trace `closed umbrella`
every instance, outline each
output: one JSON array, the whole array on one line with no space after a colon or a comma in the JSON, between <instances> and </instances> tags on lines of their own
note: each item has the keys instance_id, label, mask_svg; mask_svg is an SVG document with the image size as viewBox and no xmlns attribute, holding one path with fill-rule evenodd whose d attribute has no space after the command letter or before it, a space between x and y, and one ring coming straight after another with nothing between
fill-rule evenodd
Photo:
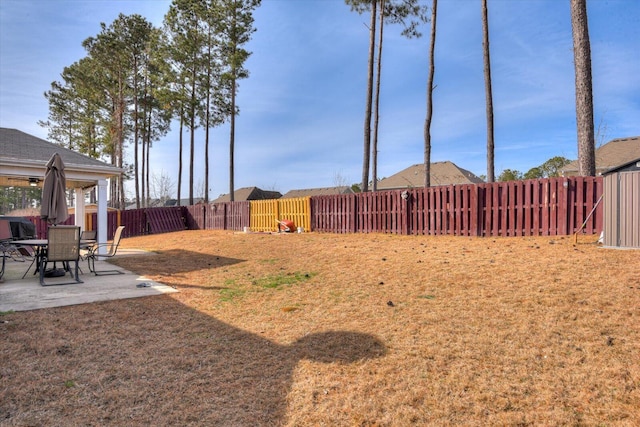
<instances>
[{"instance_id":1,"label":"closed umbrella","mask_svg":"<svg viewBox=\"0 0 640 427\"><path fill-rule=\"evenodd\" d=\"M64 169L64 164L59 154L55 153L48 162L42 190L41 207L41 218L49 223L54 225L63 223L68 217L68 211L66 197L66 181Z\"/></svg>"},{"instance_id":2,"label":"closed umbrella","mask_svg":"<svg viewBox=\"0 0 640 427\"><path fill-rule=\"evenodd\" d=\"M45 220L50 224L55 225L63 223L68 217L68 211L66 199L66 180L63 161L58 153L55 153L48 162L42 190L41 205L41 219ZM53 269L47 270L44 274L49 277L57 276L61 276L65 274L65 269L57 269L55 263Z\"/></svg>"}]
</instances>

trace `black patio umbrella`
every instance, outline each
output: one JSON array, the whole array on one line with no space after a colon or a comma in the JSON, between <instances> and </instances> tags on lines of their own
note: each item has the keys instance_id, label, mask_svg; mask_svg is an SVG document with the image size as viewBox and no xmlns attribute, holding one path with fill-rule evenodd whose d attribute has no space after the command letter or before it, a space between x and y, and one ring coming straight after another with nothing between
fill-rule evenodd
<instances>
[{"instance_id":1,"label":"black patio umbrella","mask_svg":"<svg viewBox=\"0 0 640 427\"><path fill-rule=\"evenodd\" d=\"M41 218L51 224L55 225L63 223L68 217L68 211L66 197L66 180L63 161L58 153L55 153L48 162L42 190L41 205Z\"/></svg>"},{"instance_id":2,"label":"black patio umbrella","mask_svg":"<svg viewBox=\"0 0 640 427\"><path fill-rule=\"evenodd\" d=\"M57 225L62 223L68 219L68 210L66 196L66 180L63 161L58 153L54 153L48 162L42 189L41 202L41 219L45 220L52 225ZM57 269L54 262L54 267L45 273L48 276L60 276L65 274L64 269Z\"/></svg>"}]
</instances>

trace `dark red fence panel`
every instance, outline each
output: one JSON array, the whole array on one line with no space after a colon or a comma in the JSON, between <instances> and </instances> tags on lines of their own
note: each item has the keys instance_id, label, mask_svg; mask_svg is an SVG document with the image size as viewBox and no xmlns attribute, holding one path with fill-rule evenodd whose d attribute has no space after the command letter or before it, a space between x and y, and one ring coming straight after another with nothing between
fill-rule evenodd
<instances>
[{"instance_id":1,"label":"dark red fence panel","mask_svg":"<svg viewBox=\"0 0 640 427\"><path fill-rule=\"evenodd\" d=\"M185 230L185 222L182 213L182 209L179 205L178 207L170 207L152 208L146 209L146 214L149 233L154 234L175 231Z\"/></svg>"},{"instance_id":2,"label":"dark red fence panel","mask_svg":"<svg viewBox=\"0 0 640 427\"><path fill-rule=\"evenodd\" d=\"M145 209L137 209L133 210L128 210L117 212L112 212L117 215L113 215L111 211L107 213L108 220L108 232L109 236L108 239L112 239L116 229L120 225L125 226L123 233L123 237L131 237L144 235L148 234L148 230Z\"/></svg>"},{"instance_id":3,"label":"dark red fence panel","mask_svg":"<svg viewBox=\"0 0 640 427\"><path fill-rule=\"evenodd\" d=\"M406 195L404 199L401 191L381 191L356 194L356 231L367 233L371 232L384 233L393 233L400 234L408 232L407 210ZM348 219L348 212L345 213Z\"/></svg>"},{"instance_id":4,"label":"dark red fence panel","mask_svg":"<svg viewBox=\"0 0 640 427\"><path fill-rule=\"evenodd\" d=\"M205 211L207 207L203 204L197 204L183 207L183 214L185 218L186 228L192 230L198 230L205 229L205 220L206 216Z\"/></svg>"},{"instance_id":5,"label":"dark red fence panel","mask_svg":"<svg viewBox=\"0 0 640 427\"><path fill-rule=\"evenodd\" d=\"M603 191L602 177L570 177L480 184L476 185L456 185L359 194L311 197L312 230L317 231L341 233L352 232L373 232L424 235L493 236L515 236L568 235L580 228L586 220L584 232L594 234L602 230L602 208L597 203Z\"/></svg>"},{"instance_id":6,"label":"dark red fence panel","mask_svg":"<svg viewBox=\"0 0 640 427\"><path fill-rule=\"evenodd\" d=\"M598 203L603 193L603 182L600 176L599 180L591 177L575 177L569 184L570 192L567 203L568 217L574 220L569 223L568 234L572 234L578 230L584 225L583 232L587 234L596 234L601 232L603 228L603 207L602 203Z\"/></svg>"},{"instance_id":7,"label":"dark red fence panel","mask_svg":"<svg viewBox=\"0 0 640 427\"><path fill-rule=\"evenodd\" d=\"M339 233L352 233L358 231L357 218L357 194L346 194L344 195L334 195L311 197L310 203L311 207L311 227L312 231Z\"/></svg>"},{"instance_id":8,"label":"dark red fence panel","mask_svg":"<svg viewBox=\"0 0 640 427\"><path fill-rule=\"evenodd\" d=\"M226 210L226 223L224 229L229 230L241 231L246 227L250 226L250 201L241 201L239 202L232 202L224 203L227 205Z\"/></svg>"},{"instance_id":9,"label":"dark red fence panel","mask_svg":"<svg viewBox=\"0 0 640 427\"><path fill-rule=\"evenodd\" d=\"M206 210L206 224L205 228L211 230L222 230L226 229L227 223L227 218L228 210L232 205L232 201L227 203L219 203L207 205Z\"/></svg>"},{"instance_id":10,"label":"dark red fence panel","mask_svg":"<svg viewBox=\"0 0 640 427\"><path fill-rule=\"evenodd\" d=\"M206 229L211 230L215 229L224 230L241 230L245 227L249 227L250 218L249 213L250 202L246 201L240 202L228 202L204 205L204 204L185 207L185 212L186 224L188 229Z\"/></svg>"}]
</instances>

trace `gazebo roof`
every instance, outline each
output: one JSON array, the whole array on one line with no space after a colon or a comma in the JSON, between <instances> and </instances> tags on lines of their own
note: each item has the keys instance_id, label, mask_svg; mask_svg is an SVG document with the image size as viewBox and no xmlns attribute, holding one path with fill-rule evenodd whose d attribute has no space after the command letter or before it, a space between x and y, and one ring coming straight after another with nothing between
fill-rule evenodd
<instances>
[{"instance_id":1,"label":"gazebo roof","mask_svg":"<svg viewBox=\"0 0 640 427\"><path fill-rule=\"evenodd\" d=\"M58 152L64 162L66 179L68 188L87 188L95 186L99 180L104 179L122 174L122 169L116 167L36 137L15 129L0 128L0 186L28 186L30 179L36 179L41 185L46 169L46 164L54 153Z\"/></svg>"}]
</instances>

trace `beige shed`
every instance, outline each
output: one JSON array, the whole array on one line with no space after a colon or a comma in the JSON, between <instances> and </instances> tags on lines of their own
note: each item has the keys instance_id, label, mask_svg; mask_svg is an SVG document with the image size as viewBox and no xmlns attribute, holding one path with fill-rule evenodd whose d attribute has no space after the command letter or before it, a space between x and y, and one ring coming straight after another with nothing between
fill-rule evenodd
<instances>
[{"instance_id":1,"label":"beige shed","mask_svg":"<svg viewBox=\"0 0 640 427\"><path fill-rule=\"evenodd\" d=\"M640 157L630 162L603 172L604 182L604 223L603 228L604 238L603 242L605 246L627 248L640 248Z\"/></svg>"}]
</instances>

